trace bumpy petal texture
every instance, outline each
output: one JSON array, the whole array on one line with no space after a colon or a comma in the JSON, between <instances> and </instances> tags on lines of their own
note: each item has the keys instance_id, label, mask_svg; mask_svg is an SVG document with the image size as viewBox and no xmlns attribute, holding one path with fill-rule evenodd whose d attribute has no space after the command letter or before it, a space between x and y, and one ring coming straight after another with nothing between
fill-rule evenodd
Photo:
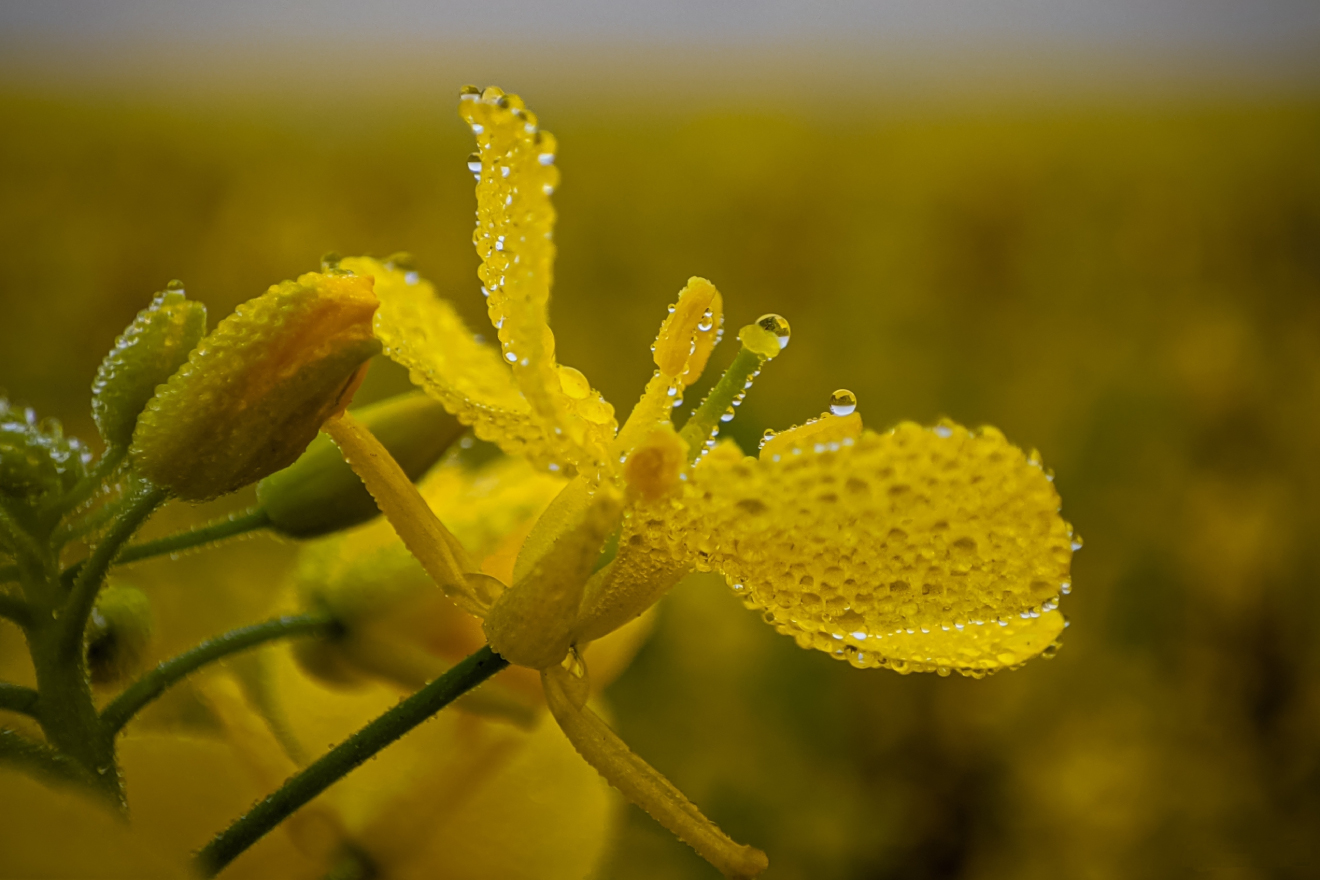
<instances>
[{"instance_id":1,"label":"bumpy petal texture","mask_svg":"<svg viewBox=\"0 0 1320 880\"><path fill-rule=\"evenodd\" d=\"M478 272L487 300L488 313L500 340L502 357L510 365L516 382L534 412L568 447L565 463L581 467L590 462L603 462L616 429L613 410L579 371L556 364L554 339L547 320L555 251L552 239L555 213L549 196L558 182L554 136L538 129L535 118L516 95L508 95L493 87L481 93L465 92L459 111L477 136L478 151L470 161L477 175L477 227L472 238L482 262Z\"/></svg>"},{"instance_id":2,"label":"bumpy petal texture","mask_svg":"<svg viewBox=\"0 0 1320 880\"><path fill-rule=\"evenodd\" d=\"M930 429L907 422L884 434L872 433L782 454L779 461L746 458L730 445L720 446L696 466L681 499L651 506L646 515L667 533L672 553L690 552L697 569L721 571L748 606L764 611L765 620L804 646L826 651L859 666L888 666L898 671L957 671L975 675L1017 665L1051 647L1065 623L1055 608L1062 585L1069 580L1072 528L1059 517L1059 497L1040 465L990 427L974 433L948 422Z\"/></svg>"},{"instance_id":3,"label":"bumpy petal texture","mask_svg":"<svg viewBox=\"0 0 1320 880\"><path fill-rule=\"evenodd\" d=\"M469 330L451 304L437 295L432 285L415 272L394 264L364 257L344 258L339 265L356 273L375 278L375 292L381 304L374 320L373 331L382 344L386 355L409 370L413 381L465 424L471 425L478 437L498 444L511 455L526 457L543 468L561 469L569 473L580 450L533 410L515 382L512 371L495 347L483 342Z\"/></svg>"}]
</instances>

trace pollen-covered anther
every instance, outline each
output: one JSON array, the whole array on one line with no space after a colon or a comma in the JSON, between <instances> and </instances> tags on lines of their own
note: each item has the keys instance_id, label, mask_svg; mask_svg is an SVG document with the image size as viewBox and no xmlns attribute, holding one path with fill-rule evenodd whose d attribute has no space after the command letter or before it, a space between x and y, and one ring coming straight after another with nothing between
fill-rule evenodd
<instances>
[{"instance_id":1,"label":"pollen-covered anther","mask_svg":"<svg viewBox=\"0 0 1320 880\"><path fill-rule=\"evenodd\" d=\"M670 425L665 424L656 428L635 448L630 452L624 466L624 475L629 491L646 501L655 501L673 494L679 490L688 455L687 445Z\"/></svg>"}]
</instances>

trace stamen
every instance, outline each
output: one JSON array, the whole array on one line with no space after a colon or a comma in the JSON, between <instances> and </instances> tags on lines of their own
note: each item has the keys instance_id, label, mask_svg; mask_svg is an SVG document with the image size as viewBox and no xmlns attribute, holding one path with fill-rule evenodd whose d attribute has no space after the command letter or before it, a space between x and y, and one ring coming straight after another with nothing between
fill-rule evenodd
<instances>
[{"instance_id":1,"label":"stamen","mask_svg":"<svg viewBox=\"0 0 1320 880\"><path fill-rule=\"evenodd\" d=\"M755 324L745 326L738 332L742 347L732 363L682 429L680 436L688 445L690 461L695 461L703 452L735 405L739 404L764 364L775 357L787 343L789 336L788 322L781 317L773 314L764 316Z\"/></svg>"},{"instance_id":2,"label":"stamen","mask_svg":"<svg viewBox=\"0 0 1320 880\"><path fill-rule=\"evenodd\" d=\"M347 462L358 475L408 549L449 597L474 615L484 617L502 587L494 578L476 572L461 544L437 518L406 474L376 437L350 414L346 412L325 422L323 428L339 447Z\"/></svg>"},{"instance_id":3,"label":"stamen","mask_svg":"<svg viewBox=\"0 0 1320 880\"><path fill-rule=\"evenodd\" d=\"M769 867L764 853L754 847L738 844L726 835L671 783L632 751L585 703L587 692L585 672L579 677L558 665L541 671L548 706L561 728L580 755L631 802L642 808L668 830L686 843L727 878L753 878Z\"/></svg>"}]
</instances>

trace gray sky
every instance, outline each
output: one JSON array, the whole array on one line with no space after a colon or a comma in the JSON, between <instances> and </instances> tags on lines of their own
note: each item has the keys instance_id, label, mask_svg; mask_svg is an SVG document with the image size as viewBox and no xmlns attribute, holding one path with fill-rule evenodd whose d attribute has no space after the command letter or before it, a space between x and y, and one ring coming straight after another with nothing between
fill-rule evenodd
<instances>
[{"instance_id":1,"label":"gray sky","mask_svg":"<svg viewBox=\"0 0 1320 880\"><path fill-rule=\"evenodd\" d=\"M673 0L659 3L618 0L428 2L424 0L379 0L372 2L293 0L5 0L0 5L0 35L9 43L176 38L191 42L227 42L235 40L337 39L510 40L754 45L805 42L872 43L965 46L969 44L1033 44L1195 49L1231 48L1240 52L1296 51L1310 46L1320 53L1320 0L959 0L833 0L826 2L789 2L785 0Z\"/></svg>"}]
</instances>

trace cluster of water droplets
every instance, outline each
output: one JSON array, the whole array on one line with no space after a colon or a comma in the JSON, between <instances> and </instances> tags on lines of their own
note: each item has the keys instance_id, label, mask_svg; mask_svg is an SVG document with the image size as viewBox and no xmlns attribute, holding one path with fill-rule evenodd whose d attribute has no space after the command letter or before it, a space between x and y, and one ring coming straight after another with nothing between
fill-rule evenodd
<instances>
[{"instance_id":1,"label":"cluster of water droplets","mask_svg":"<svg viewBox=\"0 0 1320 880\"><path fill-rule=\"evenodd\" d=\"M699 567L722 571L748 606L761 611L767 622L805 647L825 651L856 666L885 666L901 672L930 671L981 676L1057 649L1056 637L1066 623L1056 614L1060 595L1069 590L1071 553L1080 545L1070 526L1058 517L1058 496L1022 453L991 428L976 434L946 422L939 431L906 424L885 435L865 434L851 444L829 444L776 462L720 461L695 473L692 491L708 501L691 505L691 526L701 536L692 542ZM855 406L855 400L836 394L835 406Z\"/></svg>"},{"instance_id":2,"label":"cluster of water droplets","mask_svg":"<svg viewBox=\"0 0 1320 880\"><path fill-rule=\"evenodd\" d=\"M94 456L77 438L66 437L61 423L53 418L39 419L33 408L13 404L0 392L0 496L21 503L32 504L68 491L84 476Z\"/></svg>"}]
</instances>

